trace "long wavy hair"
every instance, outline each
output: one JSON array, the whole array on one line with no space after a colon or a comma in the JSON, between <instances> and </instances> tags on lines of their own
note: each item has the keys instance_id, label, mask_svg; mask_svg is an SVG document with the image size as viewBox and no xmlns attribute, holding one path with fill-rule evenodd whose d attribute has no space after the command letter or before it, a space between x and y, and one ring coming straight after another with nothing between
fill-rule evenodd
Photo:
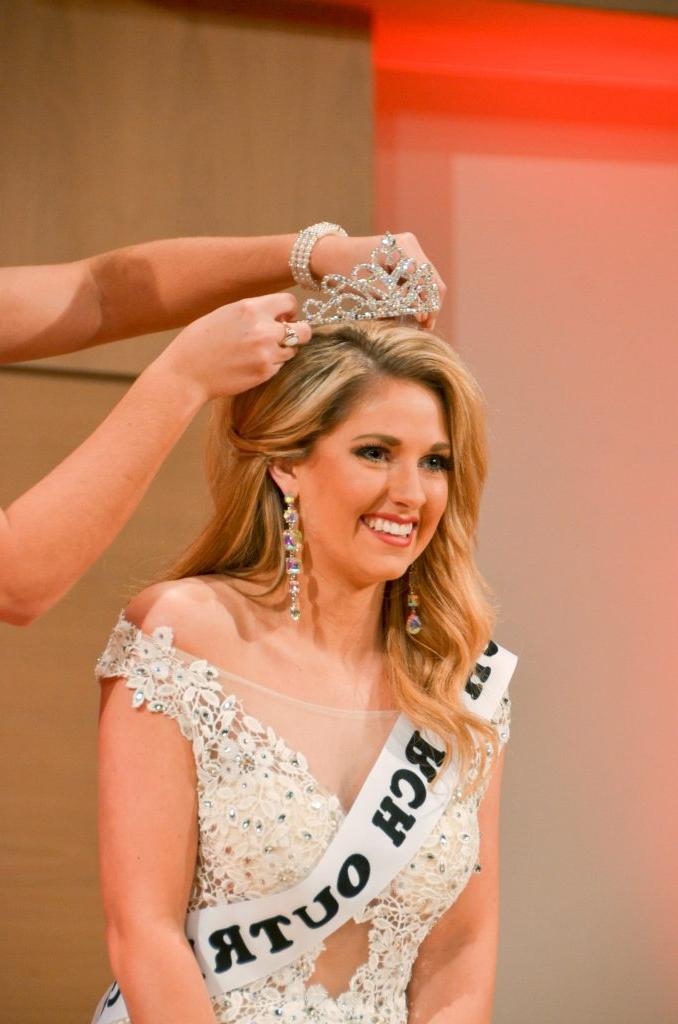
<instances>
[{"instance_id":1,"label":"long wavy hair","mask_svg":"<svg viewBox=\"0 0 678 1024\"><path fill-rule=\"evenodd\" d=\"M406 578L385 581L382 611L382 631L386 668L395 704L419 729L428 728L445 741L445 767L456 753L463 796L473 792L490 770L489 754L498 752L496 729L466 709L461 696L476 661L489 642L496 617L493 596L475 564L474 555L481 494L487 467L484 404L478 385L457 354L440 338L416 328L375 321L318 327L310 340L268 381L234 398L215 401L205 456L207 477L214 505L212 516L198 538L161 578L168 580L211 573L270 584L264 593L272 593L286 578L281 538L283 497L267 470L272 458L305 459L318 439L338 425L380 379L391 378L417 383L431 390L441 400L452 448L448 503L432 539L417 560L416 583L423 630L413 637L406 630Z\"/></svg>"}]
</instances>

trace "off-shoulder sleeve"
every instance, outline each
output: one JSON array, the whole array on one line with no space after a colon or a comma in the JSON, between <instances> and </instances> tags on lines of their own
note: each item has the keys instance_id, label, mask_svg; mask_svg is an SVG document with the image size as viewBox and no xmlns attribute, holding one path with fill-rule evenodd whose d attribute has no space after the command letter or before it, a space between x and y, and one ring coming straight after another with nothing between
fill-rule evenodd
<instances>
[{"instance_id":1,"label":"off-shoulder sleeve","mask_svg":"<svg viewBox=\"0 0 678 1024\"><path fill-rule=\"evenodd\" d=\"M104 650L97 660L95 668L95 678L99 680L116 677L124 679L126 687L132 691L131 706L137 709L145 706L150 712L163 714L176 719L183 735L188 739L193 739L192 715L186 699L188 686L187 670L173 648L173 631L168 627L159 627L149 634L143 632L125 617L121 611Z\"/></svg>"}]
</instances>

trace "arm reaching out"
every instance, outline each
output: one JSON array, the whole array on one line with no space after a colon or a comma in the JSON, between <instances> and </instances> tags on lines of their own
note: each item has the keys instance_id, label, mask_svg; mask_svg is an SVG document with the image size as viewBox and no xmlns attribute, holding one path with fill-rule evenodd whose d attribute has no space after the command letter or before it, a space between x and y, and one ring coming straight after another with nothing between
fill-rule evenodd
<instances>
[{"instance_id":1,"label":"arm reaching out","mask_svg":"<svg viewBox=\"0 0 678 1024\"><path fill-rule=\"evenodd\" d=\"M126 247L67 264L0 268L0 363L25 361L68 353L124 338L181 327L224 304L289 288L293 282L288 261L295 234L273 236L224 238L213 237L160 240ZM330 235L320 239L312 252L311 269L319 278L330 272L346 274L378 244L381 236L345 237ZM426 258L415 236L406 232L395 237L405 252L419 261ZM444 284L438 279L443 296Z\"/></svg>"},{"instance_id":2,"label":"arm reaching out","mask_svg":"<svg viewBox=\"0 0 678 1024\"><path fill-rule=\"evenodd\" d=\"M253 238L189 238L155 241L116 250L67 264L0 268L0 363L23 361L68 353L124 338L181 327L220 306L250 296L286 289L293 283L287 262L294 234Z\"/></svg>"},{"instance_id":3,"label":"arm reaching out","mask_svg":"<svg viewBox=\"0 0 678 1024\"><path fill-rule=\"evenodd\" d=\"M284 293L241 301L214 311L183 330L137 380L95 432L45 478L0 513L0 619L13 625L27 625L64 595L116 537L134 511L163 461L200 408L213 397L240 393L271 377L296 351L280 345L284 335L283 321L291 321L298 309L294 296ZM301 343L308 341L312 333L307 323L293 324Z\"/></svg>"}]
</instances>

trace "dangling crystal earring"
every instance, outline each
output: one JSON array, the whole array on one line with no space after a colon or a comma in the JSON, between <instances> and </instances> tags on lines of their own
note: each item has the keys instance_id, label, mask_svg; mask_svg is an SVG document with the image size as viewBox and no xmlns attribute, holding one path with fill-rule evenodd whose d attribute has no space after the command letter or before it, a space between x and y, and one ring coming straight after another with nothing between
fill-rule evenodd
<instances>
[{"instance_id":1,"label":"dangling crystal earring","mask_svg":"<svg viewBox=\"0 0 678 1024\"><path fill-rule=\"evenodd\" d=\"M285 525L283 535L283 542L285 557L285 565L288 581L290 600L290 615L295 622L299 620L301 613L298 603L300 588L299 575L301 571L301 557L302 535L299 529L299 514L295 504L295 496L291 494L284 494L285 509L283 515Z\"/></svg>"},{"instance_id":2,"label":"dangling crystal earring","mask_svg":"<svg viewBox=\"0 0 678 1024\"><path fill-rule=\"evenodd\" d=\"M415 591L413 585L414 570L411 566L408 572L408 593L407 597L408 613L406 621L406 629L409 635L416 635L422 630L422 624L418 612L418 596Z\"/></svg>"}]
</instances>

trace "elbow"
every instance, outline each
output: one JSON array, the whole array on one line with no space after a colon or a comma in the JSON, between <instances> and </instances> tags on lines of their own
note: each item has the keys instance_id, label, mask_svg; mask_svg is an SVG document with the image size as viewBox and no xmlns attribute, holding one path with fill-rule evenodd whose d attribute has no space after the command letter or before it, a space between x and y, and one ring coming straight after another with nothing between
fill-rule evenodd
<instances>
[{"instance_id":1,"label":"elbow","mask_svg":"<svg viewBox=\"0 0 678 1024\"><path fill-rule=\"evenodd\" d=\"M2 567L0 579L0 621L13 626L29 626L53 606L67 589L55 590L53 582L46 579L44 572L35 571L25 558L7 557L4 546L0 556Z\"/></svg>"},{"instance_id":2,"label":"elbow","mask_svg":"<svg viewBox=\"0 0 678 1024\"><path fill-rule=\"evenodd\" d=\"M109 960L114 977L120 982L121 977L125 976L128 963L135 958L143 947L143 938L137 934L135 929L121 928L115 923L109 922L106 927L106 942Z\"/></svg>"},{"instance_id":3,"label":"elbow","mask_svg":"<svg viewBox=\"0 0 678 1024\"><path fill-rule=\"evenodd\" d=\"M49 595L42 581L37 588L31 585L30 580L22 579L20 584L10 578L6 578L0 581L0 621L10 625L19 626L29 626L54 604L58 596Z\"/></svg>"},{"instance_id":4,"label":"elbow","mask_svg":"<svg viewBox=\"0 0 678 1024\"><path fill-rule=\"evenodd\" d=\"M174 921L153 919L143 921L129 920L109 920L106 926L106 942L110 964L115 978L119 983L129 975L141 959L147 959L153 955L148 952L153 951L161 957L165 956L176 947L183 947L187 942L183 927Z\"/></svg>"},{"instance_id":5,"label":"elbow","mask_svg":"<svg viewBox=\"0 0 678 1024\"><path fill-rule=\"evenodd\" d=\"M113 925L109 924L106 928L106 942L109 960L114 977L120 982L120 976L125 973L125 965L130 956L134 954L133 944L130 939L123 934L120 930Z\"/></svg>"},{"instance_id":6,"label":"elbow","mask_svg":"<svg viewBox=\"0 0 678 1024\"><path fill-rule=\"evenodd\" d=\"M13 511L11 506L6 512L0 509L0 622L15 626L29 626L41 615L54 605L67 588L55 589L60 582L59 575L47 572L44 564L31 545L24 542L24 531L20 530L14 521Z\"/></svg>"},{"instance_id":7,"label":"elbow","mask_svg":"<svg viewBox=\"0 0 678 1024\"><path fill-rule=\"evenodd\" d=\"M14 626L29 626L38 618L42 610L37 607L35 603L3 593L0 597L0 621L6 624Z\"/></svg>"}]
</instances>

